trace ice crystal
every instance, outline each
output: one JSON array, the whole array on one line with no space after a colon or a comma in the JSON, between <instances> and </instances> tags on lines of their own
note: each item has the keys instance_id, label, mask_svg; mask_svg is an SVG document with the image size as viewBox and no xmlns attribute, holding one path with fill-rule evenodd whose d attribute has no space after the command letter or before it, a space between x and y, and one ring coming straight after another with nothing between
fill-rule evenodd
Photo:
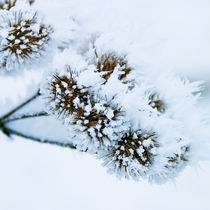
<instances>
[{"instance_id":1,"label":"ice crystal","mask_svg":"<svg viewBox=\"0 0 210 210\"><path fill-rule=\"evenodd\" d=\"M176 177L177 173L185 166L188 160L189 150L189 146L185 145L179 147L179 154L176 149L172 152L167 151L167 147L171 147L173 143L166 145L162 145L157 135L153 132L144 131L142 130L134 131L130 130L126 132L122 138L115 142L109 149L99 156L103 161L104 166L108 167L108 172L114 174L119 178L123 178L138 180L141 178L147 179L151 182L159 183L168 181L168 179ZM174 142L177 143L177 141Z\"/></svg>"},{"instance_id":2,"label":"ice crystal","mask_svg":"<svg viewBox=\"0 0 210 210\"><path fill-rule=\"evenodd\" d=\"M180 101L175 101L171 94L170 89L166 89L156 88L155 82L150 83L146 76L142 74L138 81L132 79L135 72L135 68L128 67L128 61L123 62L122 66L118 63L122 57L116 55L118 54L98 53L94 49L82 54L70 49L66 49L55 57L57 65L43 90L46 107L49 113L60 119L66 126L69 132L69 139L76 145L77 149L94 153L103 160L103 164L108 168L109 172L113 173L119 177L131 178L137 180L143 178L155 183L165 182L176 177L179 172L186 166L190 157L190 136L183 127L183 122L172 113L172 110L180 110L183 105L183 96L180 96ZM184 97L184 100L189 100L193 97Z\"/></svg>"}]
</instances>

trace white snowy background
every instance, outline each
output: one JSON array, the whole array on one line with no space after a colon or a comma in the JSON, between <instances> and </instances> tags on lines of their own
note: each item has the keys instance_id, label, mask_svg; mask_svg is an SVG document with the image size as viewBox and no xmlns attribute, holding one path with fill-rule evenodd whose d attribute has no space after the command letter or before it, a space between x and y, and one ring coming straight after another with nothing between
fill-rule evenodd
<instances>
[{"instance_id":1,"label":"white snowy background","mask_svg":"<svg viewBox=\"0 0 210 210\"><path fill-rule=\"evenodd\" d=\"M70 210L135 210L146 209L151 210L155 209L168 210L210 210L209 200L210 190L210 161L203 162L199 167L188 167L180 174L175 183L169 183L162 185L151 185L146 182L120 181L106 173L106 169L100 166L101 162L91 156L64 148L31 142L24 139L16 138L12 141L0 134L0 210ZM104 33L104 40L111 43L117 49L127 52L132 60L140 60L144 71L155 71L159 73L167 71L171 71L181 76L185 76L191 80L204 80L206 89L200 105L208 109L210 113L210 2L206 0L178 0L174 1L160 0L150 0L146 1L140 0L70 0L45 0L36 0L35 6L46 16L46 21L52 22L57 31L54 38L59 40L66 39L69 33L73 34L65 23L70 16L76 18L82 26L84 33ZM2 113L24 100L29 94L27 90L36 91L39 75L35 70L13 78L0 77L0 107ZM42 135L42 129L47 124L35 124L27 130L29 132ZM16 124L17 128L28 129L20 124Z\"/></svg>"}]
</instances>

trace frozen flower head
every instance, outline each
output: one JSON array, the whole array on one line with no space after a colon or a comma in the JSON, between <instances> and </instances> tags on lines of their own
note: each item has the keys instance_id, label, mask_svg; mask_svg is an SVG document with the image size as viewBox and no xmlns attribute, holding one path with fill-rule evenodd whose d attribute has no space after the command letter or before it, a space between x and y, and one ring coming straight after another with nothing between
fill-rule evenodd
<instances>
[{"instance_id":1,"label":"frozen flower head","mask_svg":"<svg viewBox=\"0 0 210 210\"><path fill-rule=\"evenodd\" d=\"M78 149L83 150L87 150L90 152L97 152L102 148L104 148L108 145L112 144L112 141L115 141L123 130L124 128L122 118L122 113L119 107L113 105L101 97L98 96L91 92L88 87L82 85L78 85L77 81L78 75L71 70L70 66L66 66L66 70L65 74L54 74L49 80L48 84L46 88L47 90L45 96L44 96L47 101L46 105L50 113L55 114L58 118L62 119L69 129L70 140L71 139L75 145L76 144Z\"/></svg>"},{"instance_id":2,"label":"frozen flower head","mask_svg":"<svg viewBox=\"0 0 210 210\"><path fill-rule=\"evenodd\" d=\"M124 134L122 138L117 141L116 144L109 148L109 150L102 156L104 160L104 164L108 167L110 173L115 173L119 178L123 177L128 178L132 178L138 180L140 176L144 176L147 171L151 166L153 162L155 154L152 149L159 146L156 140L155 133L144 132L141 130L134 132L130 129L129 131Z\"/></svg>"},{"instance_id":3,"label":"frozen flower head","mask_svg":"<svg viewBox=\"0 0 210 210\"><path fill-rule=\"evenodd\" d=\"M11 8L15 6L17 0L0 0L0 9L10 10Z\"/></svg>"},{"instance_id":4,"label":"frozen flower head","mask_svg":"<svg viewBox=\"0 0 210 210\"><path fill-rule=\"evenodd\" d=\"M149 180L150 182L161 183L165 182L177 176L177 174L183 169L186 164L188 160L189 150L189 146L183 144L181 139L177 142L172 140L170 144L166 145L162 145L158 137L155 133L141 130L133 131L131 129L125 133L122 138L117 141L106 151L101 155L98 156L103 159L103 165L108 167L108 172L114 174L119 178L123 178L138 180L142 178ZM172 149L170 148L175 147Z\"/></svg>"},{"instance_id":5,"label":"frozen flower head","mask_svg":"<svg viewBox=\"0 0 210 210\"><path fill-rule=\"evenodd\" d=\"M44 25L39 17L37 13L31 10L17 10L12 8L12 9L3 13L0 18L1 23L0 28L0 69L9 71L16 70L25 64L30 64L41 56L43 55L45 48L48 43L50 38L50 34L52 31L51 27Z\"/></svg>"},{"instance_id":6,"label":"frozen flower head","mask_svg":"<svg viewBox=\"0 0 210 210\"><path fill-rule=\"evenodd\" d=\"M104 79L104 83L105 85L114 72L115 71L117 71L118 75L118 79L124 84L126 84L130 83L131 87L133 84L131 84L133 81L129 79L129 74L130 74L132 70L131 66L129 66L128 62L125 56L120 56L113 52L98 54L95 48L95 58L96 72L100 73L101 77Z\"/></svg>"}]
</instances>

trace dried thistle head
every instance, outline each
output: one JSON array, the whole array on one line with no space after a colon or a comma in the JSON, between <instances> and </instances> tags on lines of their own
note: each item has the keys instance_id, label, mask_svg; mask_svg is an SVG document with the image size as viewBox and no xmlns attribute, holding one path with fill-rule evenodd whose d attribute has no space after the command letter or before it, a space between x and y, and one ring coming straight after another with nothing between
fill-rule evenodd
<instances>
[{"instance_id":1,"label":"dried thistle head","mask_svg":"<svg viewBox=\"0 0 210 210\"><path fill-rule=\"evenodd\" d=\"M44 52L45 48L48 43L50 39L50 35L52 31L52 28L43 24L40 20L37 13L32 11L22 12L23 11L16 12L12 12L8 11L2 18L4 22L0 27L0 31L7 31L4 36L0 35L1 46L0 44L0 54L1 62L0 60L1 67L9 71L17 68L20 64L30 63L34 60L40 57Z\"/></svg>"},{"instance_id":2,"label":"dried thistle head","mask_svg":"<svg viewBox=\"0 0 210 210\"><path fill-rule=\"evenodd\" d=\"M134 132L130 128L129 132L126 132L121 139L119 139L106 151L100 156L104 161L103 165L108 167L108 172L113 173L119 178L131 178L137 180L140 178L145 178L152 182L161 183L165 182L171 178L172 178L185 167L188 160L189 150L189 146L182 143L181 145L177 146L177 141L173 143L175 143L174 153L173 150L169 152L168 147L172 147L173 142L166 146L161 144L156 133L139 130ZM168 156L165 154L171 154L172 154Z\"/></svg>"},{"instance_id":3,"label":"dried thistle head","mask_svg":"<svg viewBox=\"0 0 210 210\"><path fill-rule=\"evenodd\" d=\"M111 76L116 69L117 67L118 73L118 78L123 84L127 84L133 82L133 80L128 79L129 74L131 73L132 69L129 65L127 60L125 56L119 56L115 53L113 52L105 53L100 55L99 56L95 48L96 72L100 73L102 78L105 80L104 83L105 84Z\"/></svg>"},{"instance_id":4,"label":"dried thistle head","mask_svg":"<svg viewBox=\"0 0 210 210\"><path fill-rule=\"evenodd\" d=\"M141 129L134 133L130 128L129 132L125 133L123 137L116 142L116 145L112 146L108 153L103 156L104 160L104 165L108 166L110 172L115 173L121 178L122 177L137 179L145 174L153 162L155 154L153 150L159 146L156 140L156 137L154 133L144 132Z\"/></svg>"},{"instance_id":5,"label":"dried thistle head","mask_svg":"<svg viewBox=\"0 0 210 210\"><path fill-rule=\"evenodd\" d=\"M0 0L0 9L10 10L11 8L15 6L17 0Z\"/></svg>"},{"instance_id":6,"label":"dried thistle head","mask_svg":"<svg viewBox=\"0 0 210 210\"><path fill-rule=\"evenodd\" d=\"M67 66L66 74L61 76L56 73L51 80L48 85L48 101L50 105L49 109L52 113L57 115L68 124L68 126L72 128L71 136L74 142L78 148L91 150L91 147L101 148L102 147L109 144L117 138L117 132L120 132L124 129L122 119L121 120L122 113L120 109L116 106L114 106L108 102L106 100L95 95L89 91L88 87L78 85L76 80L77 76L76 74L72 72L69 66Z\"/></svg>"},{"instance_id":7,"label":"dried thistle head","mask_svg":"<svg viewBox=\"0 0 210 210\"><path fill-rule=\"evenodd\" d=\"M158 94L154 93L150 95L149 98L149 105L153 108L158 110L159 112L164 113L165 111L165 106L164 102L160 99Z\"/></svg>"}]
</instances>

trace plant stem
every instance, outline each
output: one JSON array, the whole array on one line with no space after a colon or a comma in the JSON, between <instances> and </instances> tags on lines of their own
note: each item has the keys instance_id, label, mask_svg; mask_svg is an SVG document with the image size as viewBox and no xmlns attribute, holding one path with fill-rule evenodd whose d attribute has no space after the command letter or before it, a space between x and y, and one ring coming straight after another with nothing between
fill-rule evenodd
<instances>
[{"instance_id":1,"label":"plant stem","mask_svg":"<svg viewBox=\"0 0 210 210\"><path fill-rule=\"evenodd\" d=\"M71 148L72 149L76 149L76 148L73 144L69 143L64 143L57 141L50 140L46 139L42 139L28 135L24 134L20 132L4 126L4 132L5 132L11 136L13 135L25 138L26 139L27 139L41 143L49 144L54 145L55 145L63 147Z\"/></svg>"},{"instance_id":2,"label":"plant stem","mask_svg":"<svg viewBox=\"0 0 210 210\"><path fill-rule=\"evenodd\" d=\"M18 116L16 116L12 118L3 120L2 122L5 124L13 121L25 119L30 118L32 118L44 116L49 116L49 114L43 111L44 112L40 112L33 114L25 114Z\"/></svg>"},{"instance_id":3,"label":"plant stem","mask_svg":"<svg viewBox=\"0 0 210 210\"><path fill-rule=\"evenodd\" d=\"M43 111L41 112L30 114L23 114L18 116L10 117L12 115L19 110L42 94L40 94L40 90L38 90L35 95L34 95L30 98L12 110L1 117L0 118L0 129L6 136L10 137L14 135L17 136L34 141L36 142L48 144L55 145L63 147L71 148L72 149L76 149L75 145L74 145L71 143L63 143L63 142L46 139L44 139L28 135L10 128L6 126L6 124L13 121L25 119L30 118L45 116L49 116L49 114Z\"/></svg>"},{"instance_id":4,"label":"plant stem","mask_svg":"<svg viewBox=\"0 0 210 210\"><path fill-rule=\"evenodd\" d=\"M0 121L4 121L2 120L6 119L14 113L16 112L23 107L35 99L39 96L41 95L40 92L40 90L38 90L36 94L24 102L20 105L15 108L6 114L1 117L0 120Z\"/></svg>"}]
</instances>

